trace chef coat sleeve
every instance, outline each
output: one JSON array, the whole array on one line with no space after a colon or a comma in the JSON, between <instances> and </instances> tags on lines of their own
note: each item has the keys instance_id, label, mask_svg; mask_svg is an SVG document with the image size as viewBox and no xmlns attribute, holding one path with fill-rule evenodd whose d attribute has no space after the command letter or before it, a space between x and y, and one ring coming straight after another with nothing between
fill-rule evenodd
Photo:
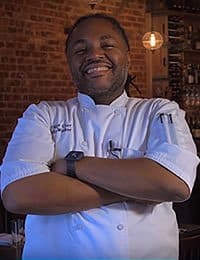
<instances>
[{"instance_id":1,"label":"chef coat sleeve","mask_svg":"<svg viewBox=\"0 0 200 260\"><path fill-rule=\"evenodd\" d=\"M49 172L49 164L53 157L54 151L54 144L51 133L50 128L50 115L47 102L42 102L37 105L33 104L29 106L22 116L18 121L18 123L14 131L11 139L8 145L3 162L1 166L1 193L8 184L24 177L45 172Z\"/></svg>"},{"instance_id":2,"label":"chef coat sleeve","mask_svg":"<svg viewBox=\"0 0 200 260\"><path fill-rule=\"evenodd\" d=\"M176 102L163 99L158 99L155 103L152 115L151 122L149 129L149 133L147 145L147 149L145 157L153 160L157 162L161 165L165 167L186 182L191 192L196 176L196 171L199 161L195 144L192 138L191 132L185 119L185 112L180 108Z\"/></svg>"}]
</instances>

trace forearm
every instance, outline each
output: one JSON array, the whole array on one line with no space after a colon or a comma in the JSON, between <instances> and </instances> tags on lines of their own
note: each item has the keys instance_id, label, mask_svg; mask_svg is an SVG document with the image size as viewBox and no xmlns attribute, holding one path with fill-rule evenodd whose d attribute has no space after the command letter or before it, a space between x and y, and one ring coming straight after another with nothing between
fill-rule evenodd
<instances>
[{"instance_id":1,"label":"forearm","mask_svg":"<svg viewBox=\"0 0 200 260\"><path fill-rule=\"evenodd\" d=\"M14 213L27 214L61 214L69 212L74 212L82 210L86 210L125 200L126 198L124 197L94 186L69 177L52 172L48 173L43 173L21 179L9 185L4 191L2 196L5 207L10 211Z\"/></svg>"},{"instance_id":2,"label":"forearm","mask_svg":"<svg viewBox=\"0 0 200 260\"><path fill-rule=\"evenodd\" d=\"M145 158L116 160L91 157L87 157L77 163L76 168L77 176L82 180L91 183L108 190L134 199L153 201L181 201L186 199L189 194L189 190L187 186L183 181L166 169L153 161Z\"/></svg>"}]
</instances>

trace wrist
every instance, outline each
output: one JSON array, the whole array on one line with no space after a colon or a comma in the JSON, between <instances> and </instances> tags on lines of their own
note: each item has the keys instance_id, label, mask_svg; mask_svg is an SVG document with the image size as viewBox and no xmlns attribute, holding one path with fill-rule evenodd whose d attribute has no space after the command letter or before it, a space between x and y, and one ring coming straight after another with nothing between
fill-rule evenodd
<instances>
[{"instance_id":1,"label":"wrist","mask_svg":"<svg viewBox=\"0 0 200 260\"><path fill-rule=\"evenodd\" d=\"M84 158L84 153L81 151L73 151L69 152L65 157L66 163L67 164L66 169L67 167L66 175L73 178L77 178L76 170L76 166L77 162L78 162Z\"/></svg>"},{"instance_id":2,"label":"wrist","mask_svg":"<svg viewBox=\"0 0 200 260\"><path fill-rule=\"evenodd\" d=\"M64 175L66 173L67 169L66 164L66 160L64 159L60 159L58 160L51 165L51 167L50 167L52 172L54 172L59 173Z\"/></svg>"}]
</instances>

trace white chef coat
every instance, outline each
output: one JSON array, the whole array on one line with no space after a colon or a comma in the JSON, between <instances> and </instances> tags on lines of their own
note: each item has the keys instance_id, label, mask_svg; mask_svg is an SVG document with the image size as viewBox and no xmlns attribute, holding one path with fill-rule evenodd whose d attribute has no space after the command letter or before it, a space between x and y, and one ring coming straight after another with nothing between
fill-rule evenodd
<instances>
[{"instance_id":1,"label":"white chef coat","mask_svg":"<svg viewBox=\"0 0 200 260\"><path fill-rule=\"evenodd\" d=\"M10 182L29 176L49 171L49 165L54 161L65 156L70 150L81 150L88 156L94 156L108 158L129 158L146 157L156 161L171 171L185 181L191 190L193 186L196 174L196 167L199 161L189 129L184 118L184 111L180 110L177 104L165 99L151 99L129 98L125 92L109 105L96 105L89 96L79 93L77 97L64 102L42 102L37 105L32 105L24 112L23 117L19 119L18 124L9 143L2 165L2 191ZM26 260L41 259L154 259L178 259L178 229L175 215L170 201L155 205L136 202L123 202L75 213L48 216L42 215L27 215L25 229L26 241L22 258ZM114 155L110 151L110 141L114 148L118 148Z\"/></svg>"}]
</instances>

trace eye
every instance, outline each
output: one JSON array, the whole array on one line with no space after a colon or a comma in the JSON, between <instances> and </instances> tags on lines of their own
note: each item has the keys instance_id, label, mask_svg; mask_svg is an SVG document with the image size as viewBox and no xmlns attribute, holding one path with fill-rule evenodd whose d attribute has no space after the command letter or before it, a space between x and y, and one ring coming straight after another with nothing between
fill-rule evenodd
<instances>
[{"instance_id":1,"label":"eye","mask_svg":"<svg viewBox=\"0 0 200 260\"><path fill-rule=\"evenodd\" d=\"M84 54L85 53L87 49L85 48L80 48L82 49L78 49L74 51L75 54L80 55Z\"/></svg>"},{"instance_id":2,"label":"eye","mask_svg":"<svg viewBox=\"0 0 200 260\"><path fill-rule=\"evenodd\" d=\"M102 47L105 49L112 49L114 46L115 45L109 44L104 44Z\"/></svg>"}]
</instances>

